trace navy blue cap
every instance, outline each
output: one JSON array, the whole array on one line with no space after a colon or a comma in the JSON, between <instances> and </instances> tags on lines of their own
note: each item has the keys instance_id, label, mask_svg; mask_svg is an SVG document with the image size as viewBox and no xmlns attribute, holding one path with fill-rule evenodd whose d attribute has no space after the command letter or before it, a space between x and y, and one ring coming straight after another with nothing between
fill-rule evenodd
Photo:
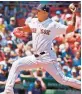
<instances>
[{"instance_id":1,"label":"navy blue cap","mask_svg":"<svg viewBox=\"0 0 82 94\"><path fill-rule=\"evenodd\" d=\"M8 71L8 67L7 66L3 66L2 70L4 71Z\"/></svg>"},{"instance_id":2,"label":"navy blue cap","mask_svg":"<svg viewBox=\"0 0 82 94\"><path fill-rule=\"evenodd\" d=\"M51 42L55 45L57 44L57 41L55 39Z\"/></svg>"},{"instance_id":3,"label":"navy blue cap","mask_svg":"<svg viewBox=\"0 0 82 94\"><path fill-rule=\"evenodd\" d=\"M41 4L37 7L37 10L42 10L48 12L49 12L50 8L49 10L49 6Z\"/></svg>"}]
</instances>

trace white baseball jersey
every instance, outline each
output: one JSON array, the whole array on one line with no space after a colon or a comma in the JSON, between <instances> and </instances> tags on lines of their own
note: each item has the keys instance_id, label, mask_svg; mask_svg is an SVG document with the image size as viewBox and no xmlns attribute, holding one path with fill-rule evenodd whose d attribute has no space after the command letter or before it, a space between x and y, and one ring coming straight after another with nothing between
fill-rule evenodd
<instances>
[{"instance_id":1,"label":"white baseball jersey","mask_svg":"<svg viewBox=\"0 0 82 94\"><path fill-rule=\"evenodd\" d=\"M32 17L28 17L25 22L26 26L28 22L29 23L30 23L32 19Z\"/></svg>"},{"instance_id":2,"label":"white baseball jersey","mask_svg":"<svg viewBox=\"0 0 82 94\"><path fill-rule=\"evenodd\" d=\"M42 22L40 22L39 23L38 18L33 18L30 23L27 23L30 27L32 31L33 45L33 49L34 49L36 53L44 52L45 51L49 53L50 53L51 49L51 44L53 39L57 36L61 34L65 34L66 32L66 30L67 26L61 24L54 21L51 20L53 19L48 18L48 19Z\"/></svg>"}]
</instances>

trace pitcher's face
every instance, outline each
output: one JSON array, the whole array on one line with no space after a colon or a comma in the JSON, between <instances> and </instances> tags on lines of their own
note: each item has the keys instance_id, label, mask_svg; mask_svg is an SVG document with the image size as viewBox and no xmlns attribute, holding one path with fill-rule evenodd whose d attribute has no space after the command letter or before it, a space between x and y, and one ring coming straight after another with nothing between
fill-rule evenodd
<instances>
[{"instance_id":1,"label":"pitcher's face","mask_svg":"<svg viewBox=\"0 0 82 94\"><path fill-rule=\"evenodd\" d=\"M41 22L46 20L48 17L48 12L42 10L38 10L37 16L39 21Z\"/></svg>"}]
</instances>

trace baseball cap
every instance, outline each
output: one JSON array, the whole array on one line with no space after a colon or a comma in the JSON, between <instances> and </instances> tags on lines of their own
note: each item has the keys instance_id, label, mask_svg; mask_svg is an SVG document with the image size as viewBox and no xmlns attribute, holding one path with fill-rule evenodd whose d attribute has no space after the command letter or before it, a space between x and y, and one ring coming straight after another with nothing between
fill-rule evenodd
<instances>
[{"instance_id":1,"label":"baseball cap","mask_svg":"<svg viewBox=\"0 0 82 94\"><path fill-rule=\"evenodd\" d=\"M65 65L64 67L63 65L63 69L68 71L69 69L69 67Z\"/></svg>"},{"instance_id":2,"label":"baseball cap","mask_svg":"<svg viewBox=\"0 0 82 94\"><path fill-rule=\"evenodd\" d=\"M13 44L12 41L7 41L7 44Z\"/></svg>"},{"instance_id":3,"label":"baseball cap","mask_svg":"<svg viewBox=\"0 0 82 94\"><path fill-rule=\"evenodd\" d=\"M49 12L49 7L47 5L41 4L37 7L37 10L42 10L48 12Z\"/></svg>"},{"instance_id":4,"label":"baseball cap","mask_svg":"<svg viewBox=\"0 0 82 94\"><path fill-rule=\"evenodd\" d=\"M15 17L11 17L10 19L11 21L15 20Z\"/></svg>"},{"instance_id":5,"label":"baseball cap","mask_svg":"<svg viewBox=\"0 0 82 94\"><path fill-rule=\"evenodd\" d=\"M61 62L61 58L57 58L57 61L60 62Z\"/></svg>"},{"instance_id":6,"label":"baseball cap","mask_svg":"<svg viewBox=\"0 0 82 94\"><path fill-rule=\"evenodd\" d=\"M76 71L75 67L72 68L72 73L75 73Z\"/></svg>"},{"instance_id":7,"label":"baseball cap","mask_svg":"<svg viewBox=\"0 0 82 94\"><path fill-rule=\"evenodd\" d=\"M8 67L7 66L3 66L2 69L4 71L8 71Z\"/></svg>"},{"instance_id":8,"label":"baseball cap","mask_svg":"<svg viewBox=\"0 0 82 94\"><path fill-rule=\"evenodd\" d=\"M54 45L57 44L57 41L54 39L52 42Z\"/></svg>"},{"instance_id":9,"label":"baseball cap","mask_svg":"<svg viewBox=\"0 0 82 94\"><path fill-rule=\"evenodd\" d=\"M71 14L66 14L66 18L68 18L72 17Z\"/></svg>"},{"instance_id":10,"label":"baseball cap","mask_svg":"<svg viewBox=\"0 0 82 94\"><path fill-rule=\"evenodd\" d=\"M11 51L9 47L5 47L4 50L5 53L9 53Z\"/></svg>"},{"instance_id":11,"label":"baseball cap","mask_svg":"<svg viewBox=\"0 0 82 94\"><path fill-rule=\"evenodd\" d=\"M63 44L62 43L59 47L60 51L65 51L65 45Z\"/></svg>"},{"instance_id":12,"label":"baseball cap","mask_svg":"<svg viewBox=\"0 0 82 94\"><path fill-rule=\"evenodd\" d=\"M65 63L63 60L59 63L62 65L66 64Z\"/></svg>"},{"instance_id":13,"label":"baseball cap","mask_svg":"<svg viewBox=\"0 0 82 94\"><path fill-rule=\"evenodd\" d=\"M60 9L59 11L58 9L56 12L57 15L60 15L61 13Z\"/></svg>"}]
</instances>

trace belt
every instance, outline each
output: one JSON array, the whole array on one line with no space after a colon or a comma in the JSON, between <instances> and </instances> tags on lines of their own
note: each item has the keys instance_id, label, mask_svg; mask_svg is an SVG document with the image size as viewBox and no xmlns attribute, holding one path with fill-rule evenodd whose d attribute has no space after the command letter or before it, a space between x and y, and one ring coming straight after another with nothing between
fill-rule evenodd
<instances>
[{"instance_id":1,"label":"belt","mask_svg":"<svg viewBox=\"0 0 82 94\"><path fill-rule=\"evenodd\" d=\"M40 52L40 54L34 54L35 57L39 57L41 55L45 54L45 52Z\"/></svg>"}]
</instances>

